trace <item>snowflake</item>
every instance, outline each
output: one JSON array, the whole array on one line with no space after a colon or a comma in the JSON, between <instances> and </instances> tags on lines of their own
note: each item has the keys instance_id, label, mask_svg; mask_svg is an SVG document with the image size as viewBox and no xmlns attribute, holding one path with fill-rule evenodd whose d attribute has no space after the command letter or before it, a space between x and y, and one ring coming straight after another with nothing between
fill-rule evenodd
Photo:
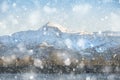
<instances>
[{"instance_id":1,"label":"snowflake","mask_svg":"<svg viewBox=\"0 0 120 80\"><path fill-rule=\"evenodd\" d=\"M70 39L66 39L65 41L65 45L66 44L68 48L72 48L72 43Z\"/></svg>"},{"instance_id":2,"label":"snowflake","mask_svg":"<svg viewBox=\"0 0 120 80\"><path fill-rule=\"evenodd\" d=\"M67 58L64 62L65 65L68 66L72 63L71 62L69 58Z\"/></svg>"}]
</instances>

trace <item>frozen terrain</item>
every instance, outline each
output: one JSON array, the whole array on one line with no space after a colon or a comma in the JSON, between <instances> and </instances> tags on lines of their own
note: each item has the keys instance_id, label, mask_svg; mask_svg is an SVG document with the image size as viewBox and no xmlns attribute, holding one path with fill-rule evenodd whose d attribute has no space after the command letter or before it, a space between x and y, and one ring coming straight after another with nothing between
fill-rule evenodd
<instances>
[{"instance_id":1,"label":"frozen terrain","mask_svg":"<svg viewBox=\"0 0 120 80\"><path fill-rule=\"evenodd\" d=\"M107 56L111 55L112 54L119 54L120 42L120 32L114 32L110 31L98 32L89 33L85 32L79 32L75 33L71 32L66 29L65 29L60 25L55 23L51 23L49 22L41 28L37 30L22 31L20 32L15 33L9 36L8 35L2 36L0 36L0 55L3 56L14 54L18 55L16 56L21 56L20 53L23 53L23 55L32 55L36 54L36 49L41 49L41 46L46 47L50 47L50 46L55 48L56 49L60 49L71 50L77 52L81 55L87 55L91 56L94 54L99 54L104 55L104 57L108 58ZM39 52L37 55L41 55Z\"/></svg>"},{"instance_id":2,"label":"frozen terrain","mask_svg":"<svg viewBox=\"0 0 120 80\"><path fill-rule=\"evenodd\" d=\"M84 72L87 73L92 72L97 73L95 72L102 73L100 72L111 73L119 73L120 71L120 32L114 32L110 31L98 32L89 33L85 32L70 32L69 30L65 29L60 25L55 23L49 22L48 23L44 25L44 26L37 30L22 31L20 32L15 33L9 36L8 35L0 37L0 58L1 72L12 72L14 73L13 69L17 72L23 72L28 71L33 69L33 71L38 72L40 71L44 73L61 73L61 72L65 73L69 73L73 72L78 73ZM10 67L7 71L5 67ZM34 69L35 67L39 68L41 69ZM21 69L20 66L24 66ZM27 66L29 67L27 68L23 68Z\"/></svg>"},{"instance_id":3,"label":"frozen terrain","mask_svg":"<svg viewBox=\"0 0 120 80\"><path fill-rule=\"evenodd\" d=\"M35 30L23 31L15 33L9 36L8 35L2 36L0 36L0 72L0 80L67 80L116 80L120 80L119 74L120 72L120 32L114 32L110 31L100 32L89 33L85 32L71 32L68 30L63 28L61 25L49 22L38 30ZM111 61L109 65L109 61L113 60L113 64ZM41 73L37 73L35 72L39 72L40 69ZM23 66L22 68L18 66ZM15 74L10 74L12 73L17 73ZM18 73L15 72L20 72Z\"/></svg>"}]
</instances>

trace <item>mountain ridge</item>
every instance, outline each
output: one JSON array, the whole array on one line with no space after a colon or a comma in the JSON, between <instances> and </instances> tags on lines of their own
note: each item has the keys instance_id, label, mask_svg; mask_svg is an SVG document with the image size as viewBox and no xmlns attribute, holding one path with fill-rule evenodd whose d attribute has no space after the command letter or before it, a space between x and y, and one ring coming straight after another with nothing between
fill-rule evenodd
<instances>
[{"instance_id":1,"label":"mountain ridge","mask_svg":"<svg viewBox=\"0 0 120 80\"><path fill-rule=\"evenodd\" d=\"M21 49L26 50L25 52L35 48L35 47L40 45L44 42L47 43L47 46L43 46L46 47L51 46L55 48L56 49L72 50L81 54L82 55L92 55L94 52L99 53L109 52L109 49L116 48L117 48L116 52L119 52L120 41L120 37L118 36L112 35L111 36L112 32L102 33L97 32L92 34L88 34L74 33L69 33L69 31L67 30L63 30L63 27L61 30L61 26L57 24L51 23L50 22L44 25L44 26L37 30L32 30L19 32L15 33L10 36L1 36L0 38L0 42L1 46L4 46L4 49L1 48L2 53L1 54L5 53L6 55L10 49L12 54L12 50L15 53L19 53ZM21 44L23 45L20 47L18 47L18 45L22 45ZM115 31L114 34L116 34ZM114 53L114 52L115 51L111 52ZM109 34L111 35L106 35ZM8 49L7 51L5 50ZM117 34L119 34L118 32ZM22 48L26 48L24 49ZM94 51L91 51L92 50Z\"/></svg>"}]
</instances>

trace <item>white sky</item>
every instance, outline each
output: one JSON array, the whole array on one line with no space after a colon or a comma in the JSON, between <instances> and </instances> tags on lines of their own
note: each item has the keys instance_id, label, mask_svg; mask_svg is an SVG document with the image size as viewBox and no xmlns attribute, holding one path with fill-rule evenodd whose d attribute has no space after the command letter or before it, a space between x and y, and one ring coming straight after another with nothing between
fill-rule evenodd
<instances>
[{"instance_id":1,"label":"white sky","mask_svg":"<svg viewBox=\"0 0 120 80\"><path fill-rule=\"evenodd\" d=\"M62 25L70 30L77 31L86 31L90 32L99 31L103 31L107 30L118 31L120 30L120 7L119 0L117 1L119 2L115 2L115 0L98 0L97 4L94 0L91 3L90 1L88 2L87 0L83 2L79 2L83 0L78 0L78 2L72 2L74 1L72 0L68 1L69 0L66 0L66 2L61 3L56 1L55 3L54 0L51 0L51 2L46 0L46 2L43 0L41 0L41 3L36 0L30 0L23 2L21 1L23 0L15 0L17 1L11 0L11 2L8 0L2 0L0 4L0 35L12 34L12 33L20 31L31 30L29 29L35 30L41 27L49 21L58 23Z\"/></svg>"}]
</instances>

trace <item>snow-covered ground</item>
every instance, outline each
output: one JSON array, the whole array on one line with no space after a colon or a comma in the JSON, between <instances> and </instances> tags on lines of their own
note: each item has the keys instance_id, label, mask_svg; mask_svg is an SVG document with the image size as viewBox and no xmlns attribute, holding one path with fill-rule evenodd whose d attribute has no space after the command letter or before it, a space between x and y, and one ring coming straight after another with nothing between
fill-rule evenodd
<instances>
[{"instance_id":1,"label":"snow-covered ground","mask_svg":"<svg viewBox=\"0 0 120 80\"><path fill-rule=\"evenodd\" d=\"M28 73L23 73L21 74L0 74L0 79L3 80L120 80L120 75L118 74L91 74L93 73L86 74L82 73L84 74L77 74L79 75L71 74L42 74Z\"/></svg>"},{"instance_id":2,"label":"snow-covered ground","mask_svg":"<svg viewBox=\"0 0 120 80\"><path fill-rule=\"evenodd\" d=\"M120 38L119 36L120 32L112 32L107 31L101 32L87 33L80 32L75 33L75 32L73 33L68 30L63 28L61 25L51 22L48 23L44 25L44 26L37 30L31 30L18 32L14 33L10 36L0 36L0 55L3 56L10 54L15 54L19 56L21 52L22 53L24 53L21 55L33 55L37 52L34 51L37 49L41 49L43 45L43 47L54 47L56 49L62 49L75 51L82 55L92 55L94 53L100 54L105 53L111 51L110 55L111 54L117 54L119 52L120 44Z\"/></svg>"}]
</instances>

